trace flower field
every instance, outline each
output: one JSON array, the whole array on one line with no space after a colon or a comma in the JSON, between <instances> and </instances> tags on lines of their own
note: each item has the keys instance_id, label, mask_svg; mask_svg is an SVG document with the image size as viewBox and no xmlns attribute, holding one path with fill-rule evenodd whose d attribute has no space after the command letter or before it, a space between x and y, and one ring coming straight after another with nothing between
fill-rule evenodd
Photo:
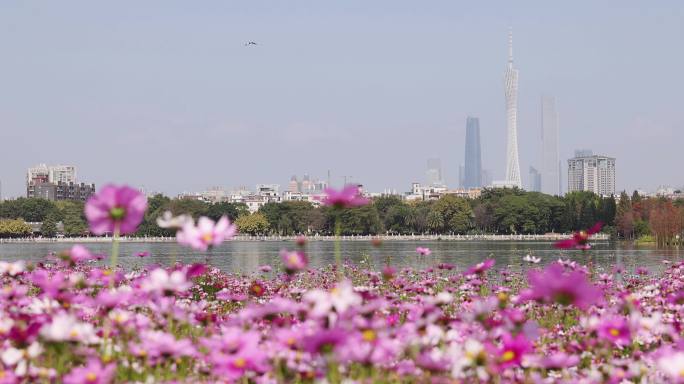
<instances>
[{"instance_id":1,"label":"flower field","mask_svg":"<svg viewBox=\"0 0 684 384\"><path fill-rule=\"evenodd\" d=\"M86 248L76 245L70 251L48 256L42 264L0 263L0 383L277 383L420 383L501 382L528 383L635 383L684 382L684 353L681 318L684 302L684 263L669 264L659 275L601 270L578 260L589 260L589 230L558 246L577 248L577 261L561 260L540 268L532 258L526 271L497 266L490 259L473 266L440 264L426 269L394 269L389 263L379 272L340 262L323 269L309 269L304 237L281 252L280 264L263 266L258 273L247 275L225 273L204 264L151 265L131 270L113 263L108 267ZM109 190L87 213L101 232L134 229L146 207L131 190ZM227 219L214 223L207 219L175 218L169 215L159 224L179 228L179 242L202 250L231 237L236 231ZM363 202L347 191L330 203L344 210L345 201ZM429 259L430 249L422 248L415 256ZM109 259L116 260L116 240Z\"/></svg>"}]
</instances>

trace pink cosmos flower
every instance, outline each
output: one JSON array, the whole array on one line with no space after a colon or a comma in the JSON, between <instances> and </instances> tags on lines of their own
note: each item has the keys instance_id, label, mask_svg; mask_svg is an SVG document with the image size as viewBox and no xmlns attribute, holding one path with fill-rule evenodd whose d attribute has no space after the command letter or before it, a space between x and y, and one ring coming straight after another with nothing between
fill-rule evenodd
<instances>
[{"instance_id":1,"label":"pink cosmos flower","mask_svg":"<svg viewBox=\"0 0 684 384\"><path fill-rule=\"evenodd\" d=\"M308 264L308 260L306 254L301 251L288 251L284 249L280 251L280 256L285 268L286 273L293 274L306 268Z\"/></svg>"},{"instance_id":2,"label":"pink cosmos flower","mask_svg":"<svg viewBox=\"0 0 684 384\"><path fill-rule=\"evenodd\" d=\"M628 322L622 317L615 316L603 320L599 325L597 329L597 334L600 338L608 341L618 346L625 346L631 344L631 331Z\"/></svg>"},{"instance_id":3,"label":"pink cosmos flower","mask_svg":"<svg viewBox=\"0 0 684 384\"><path fill-rule=\"evenodd\" d=\"M564 305L575 305L581 309L585 309L594 304L602 302L602 291L588 281L584 273L577 271L565 272L564 267L556 262L546 267L543 271L535 270L529 271L528 276L529 289L520 293L520 301L534 300L547 303L558 303Z\"/></svg>"},{"instance_id":4,"label":"pink cosmos flower","mask_svg":"<svg viewBox=\"0 0 684 384\"><path fill-rule=\"evenodd\" d=\"M90 359L86 366L74 368L64 377L63 382L65 384L106 384L112 382L115 372L116 367L114 363L110 364L104 365L97 359Z\"/></svg>"},{"instance_id":5,"label":"pink cosmos flower","mask_svg":"<svg viewBox=\"0 0 684 384\"><path fill-rule=\"evenodd\" d=\"M561 369L575 366L579 364L580 360L579 356L575 355L570 355L563 352L557 352L550 355L544 357L541 361L541 365L546 369Z\"/></svg>"},{"instance_id":6,"label":"pink cosmos flower","mask_svg":"<svg viewBox=\"0 0 684 384\"><path fill-rule=\"evenodd\" d=\"M225 240L230 240L236 233L236 227L226 216L222 216L216 223L208 217L200 217L196 225L191 221L186 223L183 227L177 234L177 239L178 243L189 246L195 249L205 251L211 247L221 244Z\"/></svg>"},{"instance_id":7,"label":"pink cosmos flower","mask_svg":"<svg viewBox=\"0 0 684 384\"><path fill-rule=\"evenodd\" d=\"M368 204L369 200L366 198L361 196L359 187L354 185L348 185L339 191L332 188L328 188L324 189L325 197L321 200L324 205L342 208L346 208L362 206Z\"/></svg>"},{"instance_id":8,"label":"pink cosmos flower","mask_svg":"<svg viewBox=\"0 0 684 384\"><path fill-rule=\"evenodd\" d=\"M142 193L128 186L117 186L109 184L103 187L97 194L92 196L87 202L85 206L85 215L89 223L90 231L97 235L102 235L106 233L113 233L117 227L121 234L129 234L134 233L143 219L145 211L147 207L147 199Z\"/></svg>"},{"instance_id":9,"label":"pink cosmos flower","mask_svg":"<svg viewBox=\"0 0 684 384\"><path fill-rule=\"evenodd\" d=\"M417 247L416 250L417 253L422 256L428 256L430 255L432 251L429 248L425 247Z\"/></svg>"},{"instance_id":10,"label":"pink cosmos flower","mask_svg":"<svg viewBox=\"0 0 684 384\"><path fill-rule=\"evenodd\" d=\"M591 248L589 241L591 235L598 233L601 229L603 224L602 222L598 222L588 230L584 230L574 233L572 238L556 242L554 245L556 248L565 249L570 249L572 248L582 250L587 250Z\"/></svg>"},{"instance_id":11,"label":"pink cosmos flower","mask_svg":"<svg viewBox=\"0 0 684 384\"><path fill-rule=\"evenodd\" d=\"M77 244L72 247L69 251L63 254L63 259L69 263L74 264L79 264L96 258L85 246Z\"/></svg>"},{"instance_id":12,"label":"pink cosmos flower","mask_svg":"<svg viewBox=\"0 0 684 384\"><path fill-rule=\"evenodd\" d=\"M522 333L514 337L508 333L504 333L502 340L502 345L498 352L498 365L500 369L505 369L512 366L516 366L520 364L524 355L533 350L532 345Z\"/></svg>"},{"instance_id":13,"label":"pink cosmos flower","mask_svg":"<svg viewBox=\"0 0 684 384\"><path fill-rule=\"evenodd\" d=\"M495 260L493 259L486 259L486 260L471 267L463 273L467 276L470 275L479 275L485 272L489 269L493 267L495 264Z\"/></svg>"},{"instance_id":14,"label":"pink cosmos flower","mask_svg":"<svg viewBox=\"0 0 684 384\"><path fill-rule=\"evenodd\" d=\"M141 252L138 252L137 255L138 257L143 258L149 256L149 252L145 251Z\"/></svg>"}]
</instances>

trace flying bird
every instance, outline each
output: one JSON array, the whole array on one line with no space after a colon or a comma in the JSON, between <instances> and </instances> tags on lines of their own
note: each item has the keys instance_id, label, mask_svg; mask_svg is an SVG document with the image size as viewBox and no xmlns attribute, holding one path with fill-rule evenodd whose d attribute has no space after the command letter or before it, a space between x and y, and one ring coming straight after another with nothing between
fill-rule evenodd
<instances>
[{"instance_id":1,"label":"flying bird","mask_svg":"<svg viewBox=\"0 0 684 384\"><path fill-rule=\"evenodd\" d=\"M250 42L246 42L245 45L246 46L254 45L255 47L257 44L257 43L253 41L248 41Z\"/></svg>"}]
</instances>

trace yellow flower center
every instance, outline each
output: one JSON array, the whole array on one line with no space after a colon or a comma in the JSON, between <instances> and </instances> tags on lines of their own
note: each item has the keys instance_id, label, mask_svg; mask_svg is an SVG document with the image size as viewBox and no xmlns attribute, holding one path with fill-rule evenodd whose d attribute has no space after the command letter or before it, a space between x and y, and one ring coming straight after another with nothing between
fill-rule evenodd
<instances>
[{"instance_id":1,"label":"yellow flower center","mask_svg":"<svg viewBox=\"0 0 684 384\"><path fill-rule=\"evenodd\" d=\"M106 269L103 271L103 275L107 276L111 275L112 271L108 269Z\"/></svg>"},{"instance_id":2,"label":"yellow flower center","mask_svg":"<svg viewBox=\"0 0 684 384\"><path fill-rule=\"evenodd\" d=\"M6 375L5 371L4 370L0 370L0 378L4 378Z\"/></svg>"},{"instance_id":3,"label":"yellow flower center","mask_svg":"<svg viewBox=\"0 0 684 384\"><path fill-rule=\"evenodd\" d=\"M202 240L206 243L208 243L212 242L213 238L213 234L211 233L207 233L202 236Z\"/></svg>"},{"instance_id":4,"label":"yellow flower center","mask_svg":"<svg viewBox=\"0 0 684 384\"><path fill-rule=\"evenodd\" d=\"M239 357L234 360L234 366L237 368L243 368L245 367L247 363L245 359L241 357Z\"/></svg>"},{"instance_id":5,"label":"yellow flower center","mask_svg":"<svg viewBox=\"0 0 684 384\"><path fill-rule=\"evenodd\" d=\"M97 378L97 376L95 373L91 372L90 372L85 375L86 382L96 382Z\"/></svg>"},{"instance_id":6,"label":"yellow flower center","mask_svg":"<svg viewBox=\"0 0 684 384\"><path fill-rule=\"evenodd\" d=\"M293 337L291 337L287 339L286 342L287 345L290 346L294 345L296 341Z\"/></svg>"},{"instance_id":7,"label":"yellow flower center","mask_svg":"<svg viewBox=\"0 0 684 384\"><path fill-rule=\"evenodd\" d=\"M299 259L296 254L292 254L288 257L288 261L292 264L294 264L298 263Z\"/></svg>"},{"instance_id":8,"label":"yellow flower center","mask_svg":"<svg viewBox=\"0 0 684 384\"><path fill-rule=\"evenodd\" d=\"M506 362L512 361L515 357L515 352L508 350L503 353L502 358L503 361Z\"/></svg>"},{"instance_id":9,"label":"yellow flower center","mask_svg":"<svg viewBox=\"0 0 684 384\"><path fill-rule=\"evenodd\" d=\"M610 334L615 337L619 336L620 333L618 329L613 328L612 327L609 331Z\"/></svg>"},{"instance_id":10,"label":"yellow flower center","mask_svg":"<svg viewBox=\"0 0 684 384\"><path fill-rule=\"evenodd\" d=\"M683 378L684 378L684 368L679 371L679 376Z\"/></svg>"},{"instance_id":11,"label":"yellow flower center","mask_svg":"<svg viewBox=\"0 0 684 384\"><path fill-rule=\"evenodd\" d=\"M71 338L75 338L79 336L79 334L77 330L74 329L70 331L69 335Z\"/></svg>"},{"instance_id":12,"label":"yellow flower center","mask_svg":"<svg viewBox=\"0 0 684 384\"><path fill-rule=\"evenodd\" d=\"M374 341L377 337L377 335L375 331L371 329L368 329L362 332L362 337L364 341L370 342Z\"/></svg>"},{"instance_id":13,"label":"yellow flower center","mask_svg":"<svg viewBox=\"0 0 684 384\"><path fill-rule=\"evenodd\" d=\"M260 294L262 292L262 288L258 285L253 285L252 287L252 291L257 294Z\"/></svg>"}]
</instances>

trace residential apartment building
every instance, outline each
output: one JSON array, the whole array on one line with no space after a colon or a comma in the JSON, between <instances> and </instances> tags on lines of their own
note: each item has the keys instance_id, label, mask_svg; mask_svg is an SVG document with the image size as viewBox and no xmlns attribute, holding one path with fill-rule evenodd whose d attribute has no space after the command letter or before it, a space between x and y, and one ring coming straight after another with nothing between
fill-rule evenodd
<instances>
[{"instance_id":1,"label":"residential apartment building","mask_svg":"<svg viewBox=\"0 0 684 384\"><path fill-rule=\"evenodd\" d=\"M576 157L568 160L568 192L579 191L590 191L602 196L609 196L615 194L615 158L604 156L594 155L587 151L576 152Z\"/></svg>"}]
</instances>

